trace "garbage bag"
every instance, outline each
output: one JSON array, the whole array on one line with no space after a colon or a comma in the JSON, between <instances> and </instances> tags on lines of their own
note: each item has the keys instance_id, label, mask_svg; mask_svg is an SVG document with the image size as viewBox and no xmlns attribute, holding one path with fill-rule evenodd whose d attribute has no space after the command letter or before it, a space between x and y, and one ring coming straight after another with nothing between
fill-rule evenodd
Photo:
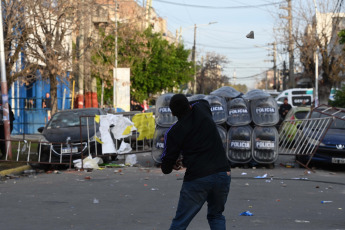
<instances>
[{"instance_id":1,"label":"garbage bag","mask_svg":"<svg viewBox=\"0 0 345 230\"><path fill-rule=\"evenodd\" d=\"M231 126L241 126L250 124L252 120L250 111L249 104L247 101L242 98L235 98L228 102L228 113L227 124Z\"/></svg>"},{"instance_id":2,"label":"garbage bag","mask_svg":"<svg viewBox=\"0 0 345 230\"><path fill-rule=\"evenodd\" d=\"M123 154L128 153L132 151L131 145L130 144L125 142L126 141L122 141L118 150L116 150L116 153L121 154Z\"/></svg>"},{"instance_id":3,"label":"garbage bag","mask_svg":"<svg viewBox=\"0 0 345 230\"><path fill-rule=\"evenodd\" d=\"M244 126L234 126L229 129L227 137L229 139L227 140L228 144L227 155L229 160L234 163L247 163L251 161L252 159L252 135L253 129L248 125Z\"/></svg>"},{"instance_id":4,"label":"garbage bag","mask_svg":"<svg viewBox=\"0 0 345 230\"><path fill-rule=\"evenodd\" d=\"M75 169L76 168L81 169L82 167L82 161L83 163L83 168L88 169L97 169L99 168L98 164L102 164L103 162L103 160L101 158L97 157L93 158L90 156L89 156L83 159L83 161L80 159L78 159L73 161Z\"/></svg>"},{"instance_id":5,"label":"garbage bag","mask_svg":"<svg viewBox=\"0 0 345 230\"><path fill-rule=\"evenodd\" d=\"M253 151L252 155L254 160L259 163L266 164L274 163L277 159L278 157L278 149L279 137L277 129L273 126L269 127L266 127L256 126L253 131Z\"/></svg>"},{"instance_id":6,"label":"garbage bag","mask_svg":"<svg viewBox=\"0 0 345 230\"><path fill-rule=\"evenodd\" d=\"M128 154L130 155L126 155L125 162L126 165L128 165L132 166L136 164L137 162L137 158L136 154Z\"/></svg>"},{"instance_id":7,"label":"garbage bag","mask_svg":"<svg viewBox=\"0 0 345 230\"><path fill-rule=\"evenodd\" d=\"M177 120L177 117L172 115L172 113L169 107L170 101L172 97L175 94L170 93L168 94L161 95L157 100L156 103L156 110L155 114L156 118L156 124L162 127L169 127L174 124Z\"/></svg>"}]
</instances>

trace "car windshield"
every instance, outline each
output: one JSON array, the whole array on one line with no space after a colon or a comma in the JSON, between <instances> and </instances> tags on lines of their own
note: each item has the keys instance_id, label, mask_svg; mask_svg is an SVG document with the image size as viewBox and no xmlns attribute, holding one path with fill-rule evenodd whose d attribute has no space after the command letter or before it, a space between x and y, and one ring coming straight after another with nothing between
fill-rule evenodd
<instances>
[{"instance_id":1,"label":"car windshield","mask_svg":"<svg viewBox=\"0 0 345 230\"><path fill-rule=\"evenodd\" d=\"M57 113L54 115L49 123L47 128L62 128L79 126L80 122L79 117L81 117L81 121L83 126L87 125L87 118L90 125L91 124L92 124L94 120L93 118L95 114L99 115L99 111L95 110L84 110L82 111L75 111L61 112ZM80 116L93 116L91 117L82 117Z\"/></svg>"},{"instance_id":2,"label":"car windshield","mask_svg":"<svg viewBox=\"0 0 345 230\"><path fill-rule=\"evenodd\" d=\"M298 119L305 119L307 115L309 112L310 111L298 111L295 113L295 117Z\"/></svg>"},{"instance_id":3,"label":"car windshield","mask_svg":"<svg viewBox=\"0 0 345 230\"><path fill-rule=\"evenodd\" d=\"M333 122L330 127L330 129L345 129L345 120L340 119L336 118ZM311 118L322 118L329 117L329 115L323 114L317 111L315 111L311 114Z\"/></svg>"}]
</instances>

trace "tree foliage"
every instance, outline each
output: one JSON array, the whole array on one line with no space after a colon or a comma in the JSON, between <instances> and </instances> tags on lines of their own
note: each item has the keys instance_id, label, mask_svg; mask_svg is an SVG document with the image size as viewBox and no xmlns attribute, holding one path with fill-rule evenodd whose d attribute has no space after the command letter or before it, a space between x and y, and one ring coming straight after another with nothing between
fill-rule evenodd
<instances>
[{"instance_id":1,"label":"tree foliage","mask_svg":"<svg viewBox=\"0 0 345 230\"><path fill-rule=\"evenodd\" d=\"M335 107L345 108L345 87L344 85L341 89L336 91L334 97L334 101L330 101L332 102L330 104Z\"/></svg>"},{"instance_id":2,"label":"tree foliage","mask_svg":"<svg viewBox=\"0 0 345 230\"><path fill-rule=\"evenodd\" d=\"M170 91L182 84L189 82L193 73L192 62L188 61L190 51L185 49L183 45L176 45L170 43L159 34L153 33L151 27L142 32L138 31L131 31L129 35L125 30L119 31L118 46L118 67L126 67L131 69L131 97L139 102L151 96L164 90ZM92 59L94 64L93 69L93 75L105 81L106 85L105 96L105 100L111 95L112 79L112 72L115 53L114 55L115 42L114 35L108 35L101 30L100 35L102 42L93 52Z\"/></svg>"}]
</instances>

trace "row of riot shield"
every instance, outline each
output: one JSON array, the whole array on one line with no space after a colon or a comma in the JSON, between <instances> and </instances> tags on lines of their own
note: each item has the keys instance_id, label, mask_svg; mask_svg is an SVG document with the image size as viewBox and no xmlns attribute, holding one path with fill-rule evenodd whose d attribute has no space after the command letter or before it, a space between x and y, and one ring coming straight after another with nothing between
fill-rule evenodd
<instances>
[{"instance_id":1,"label":"row of riot shield","mask_svg":"<svg viewBox=\"0 0 345 230\"><path fill-rule=\"evenodd\" d=\"M165 134L169 129L168 127L164 127L156 126L156 128L153 140L152 150L152 154L153 160L157 163L161 163L161 157L164 150L165 144L164 138ZM227 132L225 128L221 126L217 125L218 130L223 144L224 149L226 149L227 141Z\"/></svg>"},{"instance_id":2,"label":"row of riot shield","mask_svg":"<svg viewBox=\"0 0 345 230\"><path fill-rule=\"evenodd\" d=\"M227 131L224 127L217 125L218 130L225 150L228 158L230 162L242 164L248 163L253 160L260 164L267 164L274 163L278 157L278 132L274 126L269 127L257 126L253 129L250 125L242 126L233 126ZM169 128L156 126L156 129L153 140L152 152L152 156L155 162L161 163L161 156L165 148L164 136Z\"/></svg>"},{"instance_id":3,"label":"row of riot shield","mask_svg":"<svg viewBox=\"0 0 345 230\"><path fill-rule=\"evenodd\" d=\"M252 123L258 126L275 126L279 121L279 115L277 102L272 97L264 95L260 96L259 92L256 94L247 94L242 97L235 98L226 100L226 98L215 95L195 95L188 98L190 102L202 99L207 100L209 103L213 118L216 124L220 125L239 126L248 125ZM177 121L177 117L173 116L169 107L170 99L175 94L164 94L157 99L156 106L156 124L161 127L169 127Z\"/></svg>"},{"instance_id":4,"label":"row of riot shield","mask_svg":"<svg viewBox=\"0 0 345 230\"><path fill-rule=\"evenodd\" d=\"M244 95L229 87L223 87L206 96L201 94L195 95L187 98L191 102L203 99L209 102L214 121L217 125L225 149L229 160L234 163L247 163L253 160L259 163L267 164L272 163L278 158L278 132L274 126L279 122L279 116L277 103L270 95L260 90L253 90ZM177 118L172 115L169 105L171 98L174 94L165 94L159 97L156 102L156 131L154 138L152 153L153 159L160 164L160 157L164 148L164 135L168 128L176 122Z\"/></svg>"},{"instance_id":5,"label":"row of riot shield","mask_svg":"<svg viewBox=\"0 0 345 230\"><path fill-rule=\"evenodd\" d=\"M227 118L227 108L225 99L217 96L209 95L208 96L202 95L195 95L187 98L190 102L199 100L204 99L208 101L210 105L213 117L216 124L222 124L226 122ZM156 124L161 127L169 127L175 123L177 119L172 113L169 107L170 100L174 94L164 94L157 99L156 104L156 111L155 115L156 119Z\"/></svg>"}]
</instances>

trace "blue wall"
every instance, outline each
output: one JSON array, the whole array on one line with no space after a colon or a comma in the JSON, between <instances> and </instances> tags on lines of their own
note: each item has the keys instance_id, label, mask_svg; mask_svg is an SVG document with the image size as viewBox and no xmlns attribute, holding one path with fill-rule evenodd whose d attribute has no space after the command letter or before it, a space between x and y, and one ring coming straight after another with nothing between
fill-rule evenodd
<instances>
[{"instance_id":1,"label":"blue wall","mask_svg":"<svg viewBox=\"0 0 345 230\"><path fill-rule=\"evenodd\" d=\"M42 79L39 71L37 71L37 80L31 84L27 85L23 83L15 82L9 90L9 102L15 115L14 126L12 134L33 134L38 133L37 129L45 125L48 121L47 110L42 107L42 99L44 99L46 93L50 92L50 86L49 81L41 80ZM66 78L62 81L58 78L57 98L58 100L58 110L67 109L71 109L71 99L69 98L70 92L70 85L67 79L69 75L69 72ZM63 100L63 95L64 89L66 89L65 102L64 108L62 108ZM34 102L34 107L29 103L30 99Z\"/></svg>"}]
</instances>

